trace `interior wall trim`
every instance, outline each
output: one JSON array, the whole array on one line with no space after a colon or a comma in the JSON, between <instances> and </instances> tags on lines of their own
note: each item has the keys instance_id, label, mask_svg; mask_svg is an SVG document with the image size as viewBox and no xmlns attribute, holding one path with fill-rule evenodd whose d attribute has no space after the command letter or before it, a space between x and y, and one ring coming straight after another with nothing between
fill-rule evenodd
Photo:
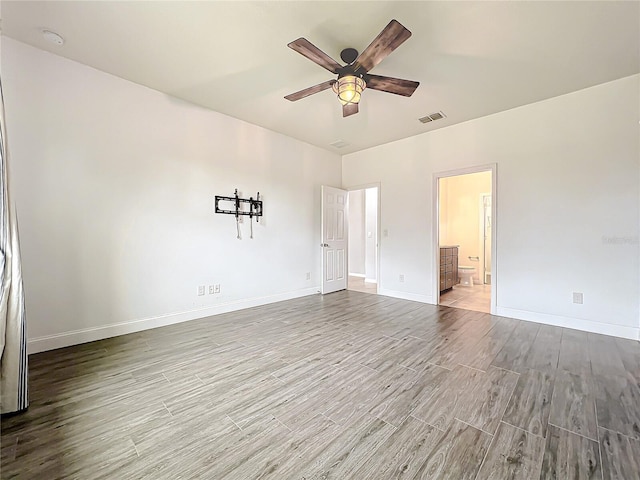
<instances>
[{"instance_id":1,"label":"interior wall trim","mask_svg":"<svg viewBox=\"0 0 640 480\"><path fill-rule=\"evenodd\" d=\"M635 340L640 340L640 328L606 323L583 319L528 311L498 306L496 314L501 316L555 326L569 328L589 332L624 338Z\"/></svg>"},{"instance_id":2,"label":"interior wall trim","mask_svg":"<svg viewBox=\"0 0 640 480\"><path fill-rule=\"evenodd\" d=\"M432 297L427 295L417 294L407 292L397 291L387 289L378 287L378 295L381 295L396 298L424 303L435 305Z\"/></svg>"},{"instance_id":3,"label":"interior wall trim","mask_svg":"<svg viewBox=\"0 0 640 480\"><path fill-rule=\"evenodd\" d=\"M134 320L113 324L78 330L47 336L36 337L28 340L28 353L31 354L104 339L150 329L184 322L244 309L316 294L318 293L318 286L309 288L268 296L240 300L187 311Z\"/></svg>"}]
</instances>

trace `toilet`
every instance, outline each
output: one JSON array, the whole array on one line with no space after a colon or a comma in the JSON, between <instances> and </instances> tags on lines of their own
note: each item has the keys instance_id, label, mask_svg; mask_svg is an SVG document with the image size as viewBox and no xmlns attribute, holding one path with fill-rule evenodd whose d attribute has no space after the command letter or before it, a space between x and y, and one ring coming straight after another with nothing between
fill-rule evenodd
<instances>
[{"instance_id":1,"label":"toilet","mask_svg":"<svg viewBox=\"0 0 640 480\"><path fill-rule=\"evenodd\" d=\"M458 273L460 280L460 285L464 286L473 287L473 276L476 272L476 268L472 266L458 266Z\"/></svg>"}]
</instances>

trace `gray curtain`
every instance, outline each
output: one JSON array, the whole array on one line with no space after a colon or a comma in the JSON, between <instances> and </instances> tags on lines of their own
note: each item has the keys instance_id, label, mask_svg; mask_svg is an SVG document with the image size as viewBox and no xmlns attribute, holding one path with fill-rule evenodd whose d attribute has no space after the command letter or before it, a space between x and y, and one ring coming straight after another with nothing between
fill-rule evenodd
<instances>
[{"instance_id":1,"label":"gray curtain","mask_svg":"<svg viewBox=\"0 0 640 480\"><path fill-rule=\"evenodd\" d=\"M5 115L1 80L0 83L0 233L0 280L1 284L0 301L0 414L22 411L28 407L28 380L25 309L17 223L15 209L9 197L8 154Z\"/></svg>"}]
</instances>

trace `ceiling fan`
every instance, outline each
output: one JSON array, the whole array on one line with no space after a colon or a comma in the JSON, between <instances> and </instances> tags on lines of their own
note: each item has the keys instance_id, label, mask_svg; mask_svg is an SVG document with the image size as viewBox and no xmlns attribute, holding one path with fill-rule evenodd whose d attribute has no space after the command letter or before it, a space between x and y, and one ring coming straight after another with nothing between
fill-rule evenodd
<instances>
[{"instance_id":1,"label":"ceiling fan","mask_svg":"<svg viewBox=\"0 0 640 480\"><path fill-rule=\"evenodd\" d=\"M366 88L387 92L408 97L412 95L418 86L419 82L384 76L374 75L367 73L411 36L411 32L394 19L383 30L360 55L355 48L347 48L341 51L340 57L347 64L343 66L304 38L300 38L287 45L291 48L327 70L338 75L337 80L333 79L285 96L286 100L295 101L330 88L336 93L340 102L343 106L343 118L358 113L358 105L362 92Z\"/></svg>"}]
</instances>

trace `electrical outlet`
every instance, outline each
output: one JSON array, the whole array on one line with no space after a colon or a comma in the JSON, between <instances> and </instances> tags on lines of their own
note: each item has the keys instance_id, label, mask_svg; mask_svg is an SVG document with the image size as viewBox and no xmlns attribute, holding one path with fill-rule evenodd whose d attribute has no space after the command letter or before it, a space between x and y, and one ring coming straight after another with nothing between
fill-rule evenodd
<instances>
[{"instance_id":1,"label":"electrical outlet","mask_svg":"<svg viewBox=\"0 0 640 480\"><path fill-rule=\"evenodd\" d=\"M209 294L213 294L215 293L214 289L214 285L209 285L208 288L208 292Z\"/></svg>"},{"instance_id":2,"label":"electrical outlet","mask_svg":"<svg viewBox=\"0 0 640 480\"><path fill-rule=\"evenodd\" d=\"M310 280L311 278L311 274L312 273L308 272L306 274L306 280Z\"/></svg>"},{"instance_id":3,"label":"electrical outlet","mask_svg":"<svg viewBox=\"0 0 640 480\"><path fill-rule=\"evenodd\" d=\"M573 303L576 304L583 304L583 293L579 292L573 292Z\"/></svg>"},{"instance_id":4,"label":"electrical outlet","mask_svg":"<svg viewBox=\"0 0 640 480\"><path fill-rule=\"evenodd\" d=\"M221 292L221 288L220 284L216 284L212 287L214 288L214 293L216 293L216 294Z\"/></svg>"},{"instance_id":5,"label":"electrical outlet","mask_svg":"<svg viewBox=\"0 0 640 480\"><path fill-rule=\"evenodd\" d=\"M399 280L402 284L404 281L404 274L400 274L399 276Z\"/></svg>"},{"instance_id":6,"label":"electrical outlet","mask_svg":"<svg viewBox=\"0 0 640 480\"><path fill-rule=\"evenodd\" d=\"M384 229L383 231L383 235L384 237L388 237L389 234L388 229Z\"/></svg>"},{"instance_id":7,"label":"electrical outlet","mask_svg":"<svg viewBox=\"0 0 640 480\"><path fill-rule=\"evenodd\" d=\"M198 287L198 296L202 296L205 295L205 286L203 285L199 286Z\"/></svg>"}]
</instances>

